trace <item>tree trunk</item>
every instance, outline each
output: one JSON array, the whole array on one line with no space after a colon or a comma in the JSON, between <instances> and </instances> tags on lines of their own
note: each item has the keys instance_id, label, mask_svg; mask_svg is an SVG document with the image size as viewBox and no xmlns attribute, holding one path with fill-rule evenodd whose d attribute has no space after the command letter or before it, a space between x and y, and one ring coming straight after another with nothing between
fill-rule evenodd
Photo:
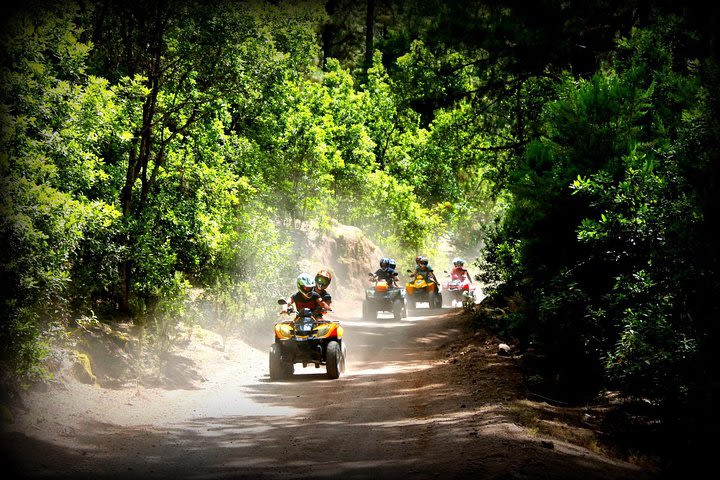
<instances>
[{"instance_id":1,"label":"tree trunk","mask_svg":"<svg viewBox=\"0 0 720 480\"><path fill-rule=\"evenodd\" d=\"M324 69L326 66L327 59L333 56L332 49L338 29L334 22L335 22L334 16L337 6L337 0L329 0L326 4L326 12L329 18L328 22L323 26L322 33L322 48L323 54L322 63Z\"/></svg>"},{"instance_id":2,"label":"tree trunk","mask_svg":"<svg viewBox=\"0 0 720 480\"><path fill-rule=\"evenodd\" d=\"M124 218L128 219L134 216L140 216L149 187L147 183L147 169L152 156L154 138L153 121L155 120L160 81L161 63L165 24L161 17L161 12L156 12L157 16L152 23L153 30L149 37L151 41L149 49L151 54L148 59L147 70L147 83L150 88L150 92L143 105L143 111L142 124L138 133L139 141L130 151L125 183L120 194L120 202ZM118 309L123 313L130 313L129 300L131 292L131 285L132 259L128 258L120 263L119 268L121 285ZM134 185L142 174L142 202L135 203L133 196ZM125 246L129 247L134 243L133 232L129 231L125 239Z\"/></svg>"},{"instance_id":3,"label":"tree trunk","mask_svg":"<svg viewBox=\"0 0 720 480\"><path fill-rule=\"evenodd\" d=\"M374 42L374 28L375 6L375 0L367 0L366 20L365 43L365 71L372 67Z\"/></svg>"}]
</instances>

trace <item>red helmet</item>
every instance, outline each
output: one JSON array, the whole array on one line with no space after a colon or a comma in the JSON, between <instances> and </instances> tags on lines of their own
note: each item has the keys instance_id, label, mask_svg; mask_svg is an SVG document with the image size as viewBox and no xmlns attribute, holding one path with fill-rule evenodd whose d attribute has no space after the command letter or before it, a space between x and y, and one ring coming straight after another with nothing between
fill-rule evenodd
<instances>
[{"instance_id":1,"label":"red helmet","mask_svg":"<svg viewBox=\"0 0 720 480\"><path fill-rule=\"evenodd\" d=\"M332 277L331 273L327 270L320 270L315 277L315 283L318 287L322 289L326 289L332 281Z\"/></svg>"}]
</instances>

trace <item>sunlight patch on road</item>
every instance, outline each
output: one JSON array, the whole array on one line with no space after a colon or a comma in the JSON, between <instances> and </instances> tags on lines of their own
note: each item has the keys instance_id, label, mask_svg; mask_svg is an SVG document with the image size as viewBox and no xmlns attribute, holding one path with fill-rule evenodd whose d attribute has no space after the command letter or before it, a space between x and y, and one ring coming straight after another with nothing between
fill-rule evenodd
<instances>
[{"instance_id":1,"label":"sunlight patch on road","mask_svg":"<svg viewBox=\"0 0 720 480\"><path fill-rule=\"evenodd\" d=\"M419 418L407 418L399 420L387 421L376 421L356 424L371 427L385 427L389 428L406 427L422 425L430 423L448 426L464 422L478 414L473 410L467 410L465 411L452 413L448 414L423 417Z\"/></svg>"},{"instance_id":2,"label":"sunlight patch on road","mask_svg":"<svg viewBox=\"0 0 720 480\"><path fill-rule=\"evenodd\" d=\"M347 376L387 375L399 373L419 371L428 369L432 367L432 365L426 364L414 364L403 362L397 362L393 363L387 363L377 367L367 366L367 367L351 365L352 368L348 368Z\"/></svg>"},{"instance_id":3,"label":"sunlight patch on road","mask_svg":"<svg viewBox=\"0 0 720 480\"><path fill-rule=\"evenodd\" d=\"M429 384L422 386L405 389L399 389L398 392L401 393L414 393L423 391L427 390L431 391L445 387L447 385L439 384L435 384Z\"/></svg>"},{"instance_id":4,"label":"sunlight patch on road","mask_svg":"<svg viewBox=\"0 0 720 480\"><path fill-rule=\"evenodd\" d=\"M417 460L413 458L408 458L404 459L398 458L394 458L389 460L371 459L373 460L342 461L323 465L324 475L328 478L338 478L342 477L359 478L383 478L375 472L380 468L392 468L396 469L401 466L409 467L415 464ZM360 475L363 471L369 473L360 477L352 474Z\"/></svg>"},{"instance_id":5,"label":"sunlight patch on road","mask_svg":"<svg viewBox=\"0 0 720 480\"><path fill-rule=\"evenodd\" d=\"M412 325L406 321L408 320L396 321L391 318L387 319L379 319L376 321L343 321L343 327L362 327L383 329L398 328L406 328Z\"/></svg>"},{"instance_id":6,"label":"sunlight patch on road","mask_svg":"<svg viewBox=\"0 0 720 480\"><path fill-rule=\"evenodd\" d=\"M416 460L412 459L403 460L396 458L388 460L373 459L369 460L343 461L330 463L328 462L323 462L322 467L322 476L328 478L338 477L352 475L353 471L361 472L366 470L369 471L382 467L391 467L396 468L401 465L411 465ZM292 467L296 468L307 467L317 468L318 462L315 460L296 460L294 461L288 461L284 462L283 466L288 468ZM377 478L374 474L366 478Z\"/></svg>"},{"instance_id":7,"label":"sunlight patch on road","mask_svg":"<svg viewBox=\"0 0 720 480\"><path fill-rule=\"evenodd\" d=\"M263 433L271 430L276 427L269 425L257 425L249 427L229 427L226 425L209 422L203 426L208 427L204 430L198 431L199 434L204 437L214 437L225 438L228 436L235 435L232 441L224 442L236 446L243 446L236 440L242 439L249 434ZM247 446L251 446L255 444L255 440L247 443Z\"/></svg>"},{"instance_id":8,"label":"sunlight patch on road","mask_svg":"<svg viewBox=\"0 0 720 480\"><path fill-rule=\"evenodd\" d=\"M178 402L184 401L195 406L189 416L196 418L201 417L259 416L293 416L303 414L304 410L287 406L278 406L255 402L242 388L230 388L223 390L219 390L210 395L205 391L198 392L198 398L202 398L202 401L193 401L192 397L195 392L177 391ZM166 397L173 397L176 392L168 392Z\"/></svg>"}]
</instances>

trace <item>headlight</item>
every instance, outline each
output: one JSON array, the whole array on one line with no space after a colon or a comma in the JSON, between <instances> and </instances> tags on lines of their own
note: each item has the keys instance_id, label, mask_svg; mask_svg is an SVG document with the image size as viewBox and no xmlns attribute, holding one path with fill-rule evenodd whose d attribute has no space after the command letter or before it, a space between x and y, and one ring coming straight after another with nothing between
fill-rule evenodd
<instances>
[{"instance_id":1,"label":"headlight","mask_svg":"<svg viewBox=\"0 0 720 480\"><path fill-rule=\"evenodd\" d=\"M316 336L321 338L324 337L328 336L331 332L333 328L334 324L322 324L317 327L317 331Z\"/></svg>"},{"instance_id":2,"label":"headlight","mask_svg":"<svg viewBox=\"0 0 720 480\"><path fill-rule=\"evenodd\" d=\"M292 327L290 324L282 323L275 325L275 333L278 338L290 338L292 335Z\"/></svg>"}]
</instances>

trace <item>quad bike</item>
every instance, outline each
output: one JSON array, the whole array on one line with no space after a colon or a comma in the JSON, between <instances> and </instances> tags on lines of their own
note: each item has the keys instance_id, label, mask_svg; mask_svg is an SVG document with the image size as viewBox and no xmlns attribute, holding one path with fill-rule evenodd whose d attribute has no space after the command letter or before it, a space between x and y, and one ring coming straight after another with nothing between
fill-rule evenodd
<instances>
[{"instance_id":1,"label":"quad bike","mask_svg":"<svg viewBox=\"0 0 720 480\"><path fill-rule=\"evenodd\" d=\"M345 369L346 348L343 338L343 330L338 321L323 319L321 312L305 308L295 312L291 305L285 313L289 315L296 314L294 319L279 322L274 325L275 342L271 345L269 355L269 372L271 380L286 378L294 374L294 364L301 362L304 368L309 364L315 364L316 369L325 364L328 378L336 380ZM286 300L280 299L277 304L283 305L287 304Z\"/></svg>"},{"instance_id":2,"label":"quad bike","mask_svg":"<svg viewBox=\"0 0 720 480\"><path fill-rule=\"evenodd\" d=\"M363 320L376 320L378 312L387 312L392 313L395 320L398 321L407 316L407 312L405 296L405 291L400 288L394 288L389 286L387 280L375 280L373 286L367 289L365 293L365 299L363 302ZM372 281L374 274L369 274Z\"/></svg>"},{"instance_id":3,"label":"quad bike","mask_svg":"<svg viewBox=\"0 0 720 480\"><path fill-rule=\"evenodd\" d=\"M411 310L417 309L418 303L427 302L430 309L442 307L442 295L439 290L437 283L427 278L421 274L416 274L414 278L406 284L407 302Z\"/></svg>"},{"instance_id":4,"label":"quad bike","mask_svg":"<svg viewBox=\"0 0 720 480\"><path fill-rule=\"evenodd\" d=\"M446 293L444 299L451 307L460 306L466 309L470 308L475 302L475 285L469 282L469 280L463 275L451 275L449 279L443 284L443 289Z\"/></svg>"}]
</instances>

